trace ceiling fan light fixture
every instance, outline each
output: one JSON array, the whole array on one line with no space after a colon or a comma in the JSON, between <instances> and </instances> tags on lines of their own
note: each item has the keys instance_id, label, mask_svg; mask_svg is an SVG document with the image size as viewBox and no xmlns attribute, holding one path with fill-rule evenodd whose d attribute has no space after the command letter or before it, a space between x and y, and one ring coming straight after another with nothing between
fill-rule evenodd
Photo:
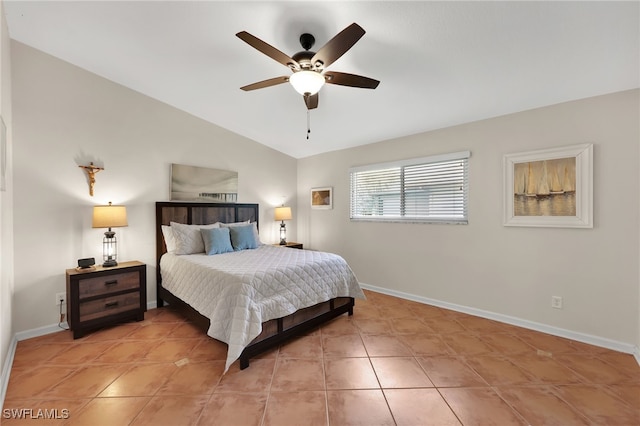
<instances>
[{"instance_id":1,"label":"ceiling fan light fixture","mask_svg":"<svg viewBox=\"0 0 640 426\"><path fill-rule=\"evenodd\" d=\"M307 94L314 95L321 89L325 82L324 76L317 71L303 70L294 73L289 77L289 81L295 90L299 93L303 95Z\"/></svg>"}]
</instances>

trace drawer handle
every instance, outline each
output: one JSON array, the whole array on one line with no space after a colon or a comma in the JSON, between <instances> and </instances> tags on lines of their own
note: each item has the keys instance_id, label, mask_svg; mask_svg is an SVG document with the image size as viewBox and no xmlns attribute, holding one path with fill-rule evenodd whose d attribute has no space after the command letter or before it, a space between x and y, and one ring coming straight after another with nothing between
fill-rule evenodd
<instances>
[{"instance_id":1,"label":"drawer handle","mask_svg":"<svg viewBox=\"0 0 640 426\"><path fill-rule=\"evenodd\" d=\"M108 281L105 282L105 286L108 286L117 285L117 278L116 280L112 280Z\"/></svg>"},{"instance_id":2,"label":"drawer handle","mask_svg":"<svg viewBox=\"0 0 640 426\"><path fill-rule=\"evenodd\" d=\"M112 308L118 306L119 301L113 301L111 302L106 302L105 304L105 308Z\"/></svg>"}]
</instances>

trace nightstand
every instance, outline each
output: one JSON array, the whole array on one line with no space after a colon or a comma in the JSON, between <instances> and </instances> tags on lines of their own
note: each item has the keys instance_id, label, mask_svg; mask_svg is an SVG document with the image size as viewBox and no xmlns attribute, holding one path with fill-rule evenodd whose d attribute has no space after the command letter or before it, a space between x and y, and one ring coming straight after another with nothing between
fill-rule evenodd
<instances>
[{"instance_id":1,"label":"nightstand","mask_svg":"<svg viewBox=\"0 0 640 426\"><path fill-rule=\"evenodd\" d=\"M303 249L303 243L291 242L287 242L286 244L282 245L277 243L272 245L292 248L300 249Z\"/></svg>"},{"instance_id":2,"label":"nightstand","mask_svg":"<svg viewBox=\"0 0 640 426\"><path fill-rule=\"evenodd\" d=\"M100 266L87 269L66 269L67 310L67 321L75 339L81 337L88 331L127 320L143 321L146 308L146 265L140 261L120 262L117 266L107 268Z\"/></svg>"}]
</instances>

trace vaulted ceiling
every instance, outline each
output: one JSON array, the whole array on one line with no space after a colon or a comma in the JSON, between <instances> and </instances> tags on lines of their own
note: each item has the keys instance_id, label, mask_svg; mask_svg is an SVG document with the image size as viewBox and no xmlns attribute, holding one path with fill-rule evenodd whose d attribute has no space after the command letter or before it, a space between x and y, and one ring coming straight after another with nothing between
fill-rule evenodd
<instances>
[{"instance_id":1,"label":"vaulted ceiling","mask_svg":"<svg viewBox=\"0 0 640 426\"><path fill-rule=\"evenodd\" d=\"M640 2L454 2L426 2L368 1L333 2L103 1L4 1L10 37L14 39L215 124L297 158L370 143L576 99L640 87ZM364 28L367 33L328 69L367 76L382 81L376 90L324 85L319 94L319 106L308 114L302 98L288 83L249 92L240 91L240 86L292 73L283 65L260 53L234 35L245 30L290 56L302 49L298 38L303 32L315 35L317 49L354 21ZM306 140L308 119L311 127L310 139Z\"/></svg>"}]
</instances>

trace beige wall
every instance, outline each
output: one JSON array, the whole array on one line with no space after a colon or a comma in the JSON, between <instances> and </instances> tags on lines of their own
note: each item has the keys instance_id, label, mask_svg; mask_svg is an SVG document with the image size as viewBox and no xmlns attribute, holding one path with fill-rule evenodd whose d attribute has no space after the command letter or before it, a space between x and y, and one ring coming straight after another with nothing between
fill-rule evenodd
<instances>
[{"instance_id":1,"label":"beige wall","mask_svg":"<svg viewBox=\"0 0 640 426\"><path fill-rule=\"evenodd\" d=\"M12 126L11 89L11 72L10 41L4 11L4 5L0 1L0 115L5 123L7 130L7 158L6 163L7 169L6 173L7 183L6 191L0 193L0 370L2 374L0 382L0 395L4 394L1 389L8 373L4 369L12 337L12 321L13 265L13 220L12 189L11 130Z\"/></svg>"},{"instance_id":2,"label":"beige wall","mask_svg":"<svg viewBox=\"0 0 640 426\"><path fill-rule=\"evenodd\" d=\"M586 335L627 349L639 345L639 184L639 91L635 90L552 106L298 160L298 237L310 248L338 252L346 258L361 282L426 300L453 304L529 324ZM349 167L353 166L470 149L469 225L397 224L349 222ZM594 143L594 229L574 229L506 227L502 225L502 162L504 154L582 143ZM319 186L334 186L334 210L310 210L308 189ZM563 296L563 310L551 309L551 295Z\"/></svg>"},{"instance_id":3,"label":"beige wall","mask_svg":"<svg viewBox=\"0 0 640 426\"><path fill-rule=\"evenodd\" d=\"M296 206L296 160L290 157L111 82L12 40L14 134L15 144L15 252L14 333L58 323L58 313L55 303L55 293L65 291L65 269L74 267L78 258L94 257L101 262L103 229L91 229L92 205L110 202L127 205L129 227L116 229L120 260L140 260L148 264L148 301L155 301L155 201L169 200L170 163L176 163L239 171L239 202L259 202L261 238L266 242L276 242L278 226L273 220L273 208L283 202ZM103 165L105 170L96 174L95 196L89 197L86 175L77 165L90 162ZM290 225L291 238L295 238L295 225Z\"/></svg>"}]
</instances>

